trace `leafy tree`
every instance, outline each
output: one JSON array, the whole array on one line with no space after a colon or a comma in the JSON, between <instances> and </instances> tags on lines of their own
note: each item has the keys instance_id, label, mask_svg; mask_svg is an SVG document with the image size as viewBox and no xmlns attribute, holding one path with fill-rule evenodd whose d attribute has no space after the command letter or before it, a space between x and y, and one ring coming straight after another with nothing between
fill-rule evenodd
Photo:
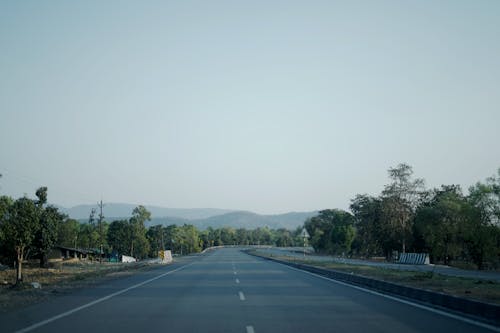
<instances>
[{"instance_id":1,"label":"leafy tree","mask_svg":"<svg viewBox=\"0 0 500 333\"><path fill-rule=\"evenodd\" d=\"M355 239L357 252L362 255L368 257L368 256L384 254L388 255L392 248L392 244L388 243L389 238L387 237L388 231L382 220L382 203L381 199L365 195L357 195L351 202L350 209L354 216L354 224L356 231L356 237Z\"/></svg>"},{"instance_id":2,"label":"leafy tree","mask_svg":"<svg viewBox=\"0 0 500 333\"><path fill-rule=\"evenodd\" d=\"M151 220L151 213L143 206L141 205L133 209L132 216L129 221L130 226L131 230L130 251L130 256L135 256L141 258L145 257L149 251L149 243L146 237L146 233L145 222Z\"/></svg>"},{"instance_id":3,"label":"leafy tree","mask_svg":"<svg viewBox=\"0 0 500 333\"><path fill-rule=\"evenodd\" d=\"M469 201L478 209L482 222L493 225L500 225L500 168L499 168L496 176L488 177L484 183L479 182L469 188Z\"/></svg>"},{"instance_id":4,"label":"leafy tree","mask_svg":"<svg viewBox=\"0 0 500 333\"><path fill-rule=\"evenodd\" d=\"M35 250L40 258L40 267L46 268L48 264L47 256L49 252L55 245L58 237L58 229L64 218L64 215L60 213L56 207L52 206L44 207L47 202L47 187L41 187L35 192L38 199L36 202L38 225L37 231L33 245Z\"/></svg>"},{"instance_id":5,"label":"leafy tree","mask_svg":"<svg viewBox=\"0 0 500 333\"><path fill-rule=\"evenodd\" d=\"M83 223L80 226L79 231L78 238L77 236L78 241L77 245L81 248L88 249L95 249L97 246L99 239L99 235L96 227L95 224Z\"/></svg>"},{"instance_id":6,"label":"leafy tree","mask_svg":"<svg viewBox=\"0 0 500 333\"><path fill-rule=\"evenodd\" d=\"M122 254L130 255L130 247L132 234L131 227L128 220L117 220L112 222L109 226L107 234L107 241L113 252L115 251Z\"/></svg>"},{"instance_id":7,"label":"leafy tree","mask_svg":"<svg viewBox=\"0 0 500 333\"><path fill-rule=\"evenodd\" d=\"M77 246L79 232L80 224L77 220L71 219L66 217L60 224L59 226L57 243L62 246L76 248Z\"/></svg>"},{"instance_id":8,"label":"leafy tree","mask_svg":"<svg viewBox=\"0 0 500 333\"><path fill-rule=\"evenodd\" d=\"M413 171L409 165L405 164L400 164L395 168L390 168L388 171L391 183L386 185L382 193L384 218L392 227L399 237L402 253L406 252L408 238L411 234L412 227L411 223L424 185L423 179L412 179Z\"/></svg>"},{"instance_id":9,"label":"leafy tree","mask_svg":"<svg viewBox=\"0 0 500 333\"><path fill-rule=\"evenodd\" d=\"M313 217L307 220L304 225L306 229L311 236L311 244L316 251L338 254L341 253L349 252L355 235L354 222L354 217L349 213L341 210L333 209L329 209L320 211L318 216Z\"/></svg>"},{"instance_id":10,"label":"leafy tree","mask_svg":"<svg viewBox=\"0 0 500 333\"><path fill-rule=\"evenodd\" d=\"M131 223L136 223L144 225L145 222L151 220L151 214L144 206L140 205L133 209L131 220L130 218Z\"/></svg>"},{"instance_id":11,"label":"leafy tree","mask_svg":"<svg viewBox=\"0 0 500 333\"><path fill-rule=\"evenodd\" d=\"M292 246L293 244L293 239L292 234L289 230L282 228L275 231L276 236L274 237L276 242L275 245L279 247L285 247Z\"/></svg>"},{"instance_id":12,"label":"leafy tree","mask_svg":"<svg viewBox=\"0 0 500 333\"><path fill-rule=\"evenodd\" d=\"M236 231L235 238L236 244L241 245L248 245L250 242L250 235L248 231L246 229L242 228L238 228Z\"/></svg>"},{"instance_id":13,"label":"leafy tree","mask_svg":"<svg viewBox=\"0 0 500 333\"><path fill-rule=\"evenodd\" d=\"M461 237L461 229L467 222L467 218L466 213L468 209L468 204L462 193L461 189L457 184L450 186L442 186L440 190L435 190L430 200L422 204L417 210L414 225L415 233L417 237L421 237L423 241L423 246L419 249L430 253L433 262L442 261L447 265L455 258L461 254L463 249L463 241Z\"/></svg>"},{"instance_id":14,"label":"leafy tree","mask_svg":"<svg viewBox=\"0 0 500 333\"><path fill-rule=\"evenodd\" d=\"M178 253L180 248L180 244L178 236L179 231L179 227L178 226L174 224L175 225L170 225L166 227L165 226L164 234L166 247L172 251L174 253Z\"/></svg>"},{"instance_id":15,"label":"leafy tree","mask_svg":"<svg viewBox=\"0 0 500 333\"><path fill-rule=\"evenodd\" d=\"M9 221L11 211L14 200L7 196L0 196L0 262L7 263L7 262L11 263L15 257L15 252L13 247L8 242L7 236L6 236L4 228L6 228L5 224Z\"/></svg>"},{"instance_id":16,"label":"leafy tree","mask_svg":"<svg viewBox=\"0 0 500 333\"><path fill-rule=\"evenodd\" d=\"M264 227L260 228L260 227L253 230L252 231L252 236L253 244L260 245L271 245L273 244L272 239L272 234L271 230L267 227Z\"/></svg>"},{"instance_id":17,"label":"leafy tree","mask_svg":"<svg viewBox=\"0 0 500 333\"><path fill-rule=\"evenodd\" d=\"M146 236L149 242L150 246L149 256L152 257L157 257L160 250L164 250L165 245L165 241L164 228L160 225L156 225L149 228L146 233Z\"/></svg>"},{"instance_id":18,"label":"leafy tree","mask_svg":"<svg viewBox=\"0 0 500 333\"><path fill-rule=\"evenodd\" d=\"M197 229L192 225L188 225L186 224L181 227L181 243L184 247L185 253L196 253L201 251L200 240L199 234Z\"/></svg>"},{"instance_id":19,"label":"leafy tree","mask_svg":"<svg viewBox=\"0 0 500 333\"><path fill-rule=\"evenodd\" d=\"M65 216L59 212L57 208L52 206L48 206L43 210L39 216L39 227L34 241L34 245L40 257L40 267L46 268L48 264L47 256L50 250L53 248L57 241L59 232L59 227L62 222Z\"/></svg>"},{"instance_id":20,"label":"leafy tree","mask_svg":"<svg viewBox=\"0 0 500 333\"><path fill-rule=\"evenodd\" d=\"M500 241L499 220L500 222L500 168L497 176L489 177L484 184L479 182L469 189L469 193L468 200L472 207L469 214L470 222L464 229L464 236L468 254L479 269L483 269L485 261L498 263L500 254L498 245Z\"/></svg>"},{"instance_id":21,"label":"leafy tree","mask_svg":"<svg viewBox=\"0 0 500 333\"><path fill-rule=\"evenodd\" d=\"M26 197L23 197L16 200L10 208L6 218L2 224L2 228L5 239L15 251L16 255L15 261L16 263L16 284L21 283L23 279L22 272L22 263L26 253L25 252L34 239L38 228L38 219L37 208L34 202Z\"/></svg>"},{"instance_id":22,"label":"leafy tree","mask_svg":"<svg viewBox=\"0 0 500 333\"><path fill-rule=\"evenodd\" d=\"M209 232L206 230L202 230L204 231L200 231L200 239L202 248L205 249L211 246L211 243L209 237Z\"/></svg>"},{"instance_id":23,"label":"leafy tree","mask_svg":"<svg viewBox=\"0 0 500 333\"><path fill-rule=\"evenodd\" d=\"M36 194L36 195L38 199L35 204L39 207L43 207L47 202L47 187L41 187L37 189Z\"/></svg>"},{"instance_id":24,"label":"leafy tree","mask_svg":"<svg viewBox=\"0 0 500 333\"><path fill-rule=\"evenodd\" d=\"M482 223L479 217L480 216L477 210L473 208L470 212L469 223L465 224L462 232L463 232L467 255L473 263L477 265L477 268L481 270L485 268L485 263L489 262L496 266L498 265L499 255L500 230L498 226L489 224Z\"/></svg>"},{"instance_id":25,"label":"leafy tree","mask_svg":"<svg viewBox=\"0 0 500 333\"><path fill-rule=\"evenodd\" d=\"M224 227L220 229L220 239L223 245L234 245L236 242L236 232L234 228L228 227Z\"/></svg>"}]
</instances>

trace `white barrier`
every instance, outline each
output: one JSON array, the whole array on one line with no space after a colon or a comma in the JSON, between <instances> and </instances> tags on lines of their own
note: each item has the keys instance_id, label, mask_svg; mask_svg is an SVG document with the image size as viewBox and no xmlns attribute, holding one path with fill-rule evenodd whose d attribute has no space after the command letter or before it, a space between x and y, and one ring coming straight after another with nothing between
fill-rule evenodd
<instances>
[{"instance_id":1,"label":"white barrier","mask_svg":"<svg viewBox=\"0 0 500 333\"><path fill-rule=\"evenodd\" d=\"M161 263L168 263L172 262L172 255L171 250L162 250L158 252L159 256L160 260L161 258Z\"/></svg>"},{"instance_id":2,"label":"white barrier","mask_svg":"<svg viewBox=\"0 0 500 333\"><path fill-rule=\"evenodd\" d=\"M121 258L121 262L128 263L132 262L136 262L137 261L136 258L130 256L122 255Z\"/></svg>"},{"instance_id":3,"label":"white barrier","mask_svg":"<svg viewBox=\"0 0 500 333\"><path fill-rule=\"evenodd\" d=\"M398 263L403 264L423 265L427 265L430 264L429 255L426 253L401 253L399 257Z\"/></svg>"}]
</instances>

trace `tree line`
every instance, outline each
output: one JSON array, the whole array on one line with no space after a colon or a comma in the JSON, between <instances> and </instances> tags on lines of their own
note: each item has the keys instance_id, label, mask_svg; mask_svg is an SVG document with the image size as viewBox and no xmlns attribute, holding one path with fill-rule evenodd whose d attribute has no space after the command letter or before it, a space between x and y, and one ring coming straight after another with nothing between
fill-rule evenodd
<instances>
[{"instance_id":1,"label":"tree line","mask_svg":"<svg viewBox=\"0 0 500 333\"><path fill-rule=\"evenodd\" d=\"M15 200L7 196L0 196L0 262L15 265L17 281L22 281L22 262L29 258L40 258L40 267L47 267L49 251L57 245L70 248L91 249L101 257L116 254L128 255L138 258L157 257L159 250L168 249L177 254L195 253L212 246L233 245L254 245L301 246L305 243L301 233L304 227L310 235L309 242L317 252L364 257L382 256L389 258L402 252L428 252L432 262L448 264L457 261L474 264L478 269L500 266L500 173L470 187L468 193L464 194L459 185L443 185L439 188L425 189L423 180L413 178L413 169L404 163L388 170L390 183L384 187L379 197L360 193L351 200L350 212L337 209L323 210L295 230L260 228L251 230L226 227L201 230L190 224L146 227L146 222L151 220L151 213L143 206L137 206L131 213L131 218L107 222L101 210L97 217L95 209L91 211L87 222L81 222L70 218L51 205L47 205L47 187L41 187L35 192L36 200L22 197Z\"/></svg>"},{"instance_id":2,"label":"tree line","mask_svg":"<svg viewBox=\"0 0 500 333\"><path fill-rule=\"evenodd\" d=\"M320 211L318 215L307 220L304 225L311 237L310 242L316 251L339 255L351 255L364 257L383 256L389 258L405 252L429 253L431 262L449 264L455 261L467 264L472 264L479 269L487 267L499 267L500 260L500 168L497 175L488 178L483 182L478 182L469 188L468 194L464 194L459 185L443 185L439 188L425 189L423 179L414 178L412 168L406 164L401 164L388 170L390 183L384 187L379 197L365 194L358 194L351 200L350 212L334 209Z\"/></svg>"},{"instance_id":3,"label":"tree line","mask_svg":"<svg viewBox=\"0 0 500 333\"><path fill-rule=\"evenodd\" d=\"M131 256L141 259L149 257L157 257L160 250L168 249L177 254L197 253L208 247L227 245L262 245L293 246L302 244L300 233L302 228L292 231L285 229L272 230L266 227L251 230L226 227L201 230L190 224L165 226L157 225L146 228L146 222L151 220L151 213L143 206L137 206L132 212L130 218L107 222L102 211L96 216L96 210L92 210L87 221L83 222L70 218L59 211L57 207L47 204L47 187L40 187L35 193L36 199L31 199L25 196L15 200L7 196L0 196L0 262L16 266L16 282L22 282L22 269L23 261L34 258L40 260L40 267L48 267L48 254L56 246L79 249L92 250L100 258L118 254Z\"/></svg>"}]
</instances>

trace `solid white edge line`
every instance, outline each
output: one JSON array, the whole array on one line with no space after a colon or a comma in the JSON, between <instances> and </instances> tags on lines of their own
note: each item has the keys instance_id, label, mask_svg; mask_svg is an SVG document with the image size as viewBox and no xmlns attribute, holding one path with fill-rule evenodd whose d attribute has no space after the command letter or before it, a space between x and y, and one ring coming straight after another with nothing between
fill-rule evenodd
<instances>
[{"instance_id":1,"label":"solid white edge line","mask_svg":"<svg viewBox=\"0 0 500 333\"><path fill-rule=\"evenodd\" d=\"M246 299L242 291L239 291L239 297L241 301L247 300Z\"/></svg>"},{"instance_id":2,"label":"solid white edge line","mask_svg":"<svg viewBox=\"0 0 500 333\"><path fill-rule=\"evenodd\" d=\"M102 302L116 296L149 283L160 278L178 271L193 264L194 263L190 263L168 272L160 274L160 275L137 284L122 290L116 292L93 301L78 307L37 323L17 331L14 333L19 333L28 332L52 322L94 305Z\"/></svg>"},{"instance_id":3,"label":"solid white edge line","mask_svg":"<svg viewBox=\"0 0 500 333\"><path fill-rule=\"evenodd\" d=\"M255 333L255 331L253 327L254 326L246 326L246 332L249 333Z\"/></svg>"},{"instance_id":4,"label":"solid white edge line","mask_svg":"<svg viewBox=\"0 0 500 333\"><path fill-rule=\"evenodd\" d=\"M477 321L451 313L446 312L441 310L416 303L403 299L392 296L358 286L347 283L330 278L317 274L307 271L296 268L278 262L274 262L280 265L284 266L292 270L305 273L313 276L333 282L341 285L349 287L372 294L376 295L396 301L402 303L435 313L458 320L464 322L477 326L484 328L489 329L496 332L500 332L500 327L498 327Z\"/></svg>"}]
</instances>

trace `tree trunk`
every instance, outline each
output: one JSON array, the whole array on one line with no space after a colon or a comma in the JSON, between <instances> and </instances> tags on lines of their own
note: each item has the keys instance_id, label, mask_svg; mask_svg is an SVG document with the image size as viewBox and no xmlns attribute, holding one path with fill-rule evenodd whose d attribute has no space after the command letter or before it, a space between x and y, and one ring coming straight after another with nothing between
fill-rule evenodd
<instances>
[{"instance_id":1,"label":"tree trunk","mask_svg":"<svg viewBox=\"0 0 500 333\"><path fill-rule=\"evenodd\" d=\"M40 259L40 268L47 268L48 266L48 260L47 255L44 251L42 254L41 252Z\"/></svg>"},{"instance_id":2,"label":"tree trunk","mask_svg":"<svg viewBox=\"0 0 500 333\"><path fill-rule=\"evenodd\" d=\"M16 285L22 283L22 264L23 260L24 248L20 247L19 246L16 250L17 254L16 277Z\"/></svg>"}]
</instances>

